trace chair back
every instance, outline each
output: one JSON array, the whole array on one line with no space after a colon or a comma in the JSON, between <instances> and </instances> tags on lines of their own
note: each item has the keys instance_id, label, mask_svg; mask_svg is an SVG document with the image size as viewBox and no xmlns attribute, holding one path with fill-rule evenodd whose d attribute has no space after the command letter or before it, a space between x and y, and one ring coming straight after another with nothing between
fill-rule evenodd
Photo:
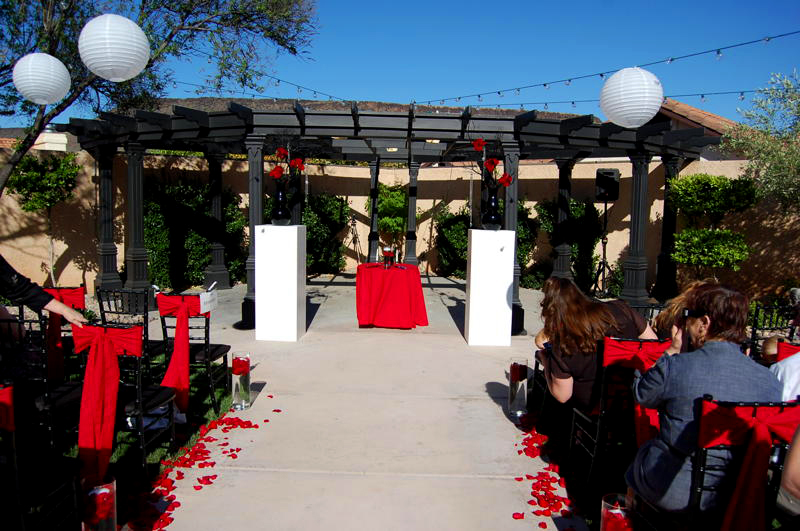
<instances>
[{"instance_id":1,"label":"chair back","mask_svg":"<svg viewBox=\"0 0 800 531\"><path fill-rule=\"evenodd\" d=\"M732 491L730 500L720 500L720 506L728 506L722 529L763 529L773 513L788 445L800 423L800 402L733 402L715 401L711 395L705 395L701 401L701 412L698 435L698 449L693 457L693 471L690 496L690 509L696 512L700 510L703 492L715 492L722 497ZM730 450L740 448L733 461L715 465L709 461L709 450ZM708 483L705 478L709 471L724 475L732 481L719 481Z\"/></svg>"},{"instance_id":2,"label":"chair back","mask_svg":"<svg viewBox=\"0 0 800 531\"><path fill-rule=\"evenodd\" d=\"M777 344L777 361L781 361L799 352L800 352L800 344L789 343L779 340Z\"/></svg>"},{"instance_id":3,"label":"chair back","mask_svg":"<svg viewBox=\"0 0 800 531\"><path fill-rule=\"evenodd\" d=\"M655 318L666 306L665 304L661 303L654 303L652 304L628 304L632 309L638 313L646 320L648 324L652 325Z\"/></svg>"},{"instance_id":4,"label":"chair back","mask_svg":"<svg viewBox=\"0 0 800 531\"><path fill-rule=\"evenodd\" d=\"M186 295L176 294L162 294L157 298L163 337L168 344L168 350L172 350L178 322L178 306L185 306L188 316L188 335L190 343L201 343L208 347L210 343L210 313L200 313L199 295L193 294Z\"/></svg>"},{"instance_id":5,"label":"chair back","mask_svg":"<svg viewBox=\"0 0 800 531\"><path fill-rule=\"evenodd\" d=\"M56 379L63 371L63 364L60 371L57 367L49 366L46 350L46 340L45 333L47 326L47 319L42 312L35 312L21 305L6 308L12 318L0 319L0 368L3 374L12 379L25 380L42 386L42 390L46 392L49 386L48 381Z\"/></svg>"}]
</instances>

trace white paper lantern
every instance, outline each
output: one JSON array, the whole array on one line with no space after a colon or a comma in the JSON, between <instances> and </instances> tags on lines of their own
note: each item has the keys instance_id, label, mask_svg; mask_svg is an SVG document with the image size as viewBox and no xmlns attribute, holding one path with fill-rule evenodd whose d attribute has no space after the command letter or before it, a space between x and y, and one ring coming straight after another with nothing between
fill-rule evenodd
<instances>
[{"instance_id":1,"label":"white paper lantern","mask_svg":"<svg viewBox=\"0 0 800 531\"><path fill-rule=\"evenodd\" d=\"M45 53L31 53L18 60L13 68L12 79L16 88L25 99L39 105L53 104L64 98L69 90L71 81L69 72L62 62L57 58Z\"/></svg>"},{"instance_id":2,"label":"white paper lantern","mask_svg":"<svg viewBox=\"0 0 800 531\"><path fill-rule=\"evenodd\" d=\"M612 75L603 85L600 97L600 106L606 117L612 122L625 128L637 128L648 122L660 109L663 99L663 88L657 77L648 71L635 67L623 69Z\"/></svg>"},{"instance_id":3,"label":"white paper lantern","mask_svg":"<svg viewBox=\"0 0 800 531\"><path fill-rule=\"evenodd\" d=\"M116 82L126 81L138 75L146 66L150 58L149 41L141 28L135 23L127 18L113 14L106 14L94 18L85 25L80 34L78 45L80 56L87 68L99 77Z\"/></svg>"}]
</instances>

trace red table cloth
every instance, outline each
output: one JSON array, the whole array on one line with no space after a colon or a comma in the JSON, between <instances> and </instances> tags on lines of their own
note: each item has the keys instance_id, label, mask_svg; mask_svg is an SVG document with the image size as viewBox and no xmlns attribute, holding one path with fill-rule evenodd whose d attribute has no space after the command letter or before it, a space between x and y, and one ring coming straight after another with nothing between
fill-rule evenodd
<instances>
[{"instance_id":1,"label":"red table cloth","mask_svg":"<svg viewBox=\"0 0 800 531\"><path fill-rule=\"evenodd\" d=\"M418 326L427 326L428 322L419 272L416 266L408 264L397 264L388 269L378 263L360 264L357 269L356 283L357 315L359 325L409 329Z\"/></svg>"},{"instance_id":2,"label":"red table cloth","mask_svg":"<svg viewBox=\"0 0 800 531\"><path fill-rule=\"evenodd\" d=\"M800 345L789 343L782 341L778 341L777 346L777 361L781 361L799 352L800 352Z\"/></svg>"},{"instance_id":3,"label":"red table cloth","mask_svg":"<svg viewBox=\"0 0 800 531\"><path fill-rule=\"evenodd\" d=\"M89 348L89 351L81 399L78 442L80 459L83 466L83 475L92 484L102 480L106 473L113 446L117 398L120 372L117 355L130 355L140 357L142 353L143 326L134 326L127 328L106 328L101 326L85 325L82 328L72 325L76 353Z\"/></svg>"},{"instance_id":4,"label":"red table cloth","mask_svg":"<svg viewBox=\"0 0 800 531\"><path fill-rule=\"evenodd\" d=\"M13 386L0 386L0 429L7 431L15 431L13 401Z\"/></svg>"},{"instance_id":5,"label":"red table cloth","mask_svg":"<svg viewBox=\"0 0 800 531\"><path fill-rule=\"evenodd\" d=\"M176 392L175 403L179 410L186 413L188 409L189 395L189 366L190 362L189 347L189 317L201 315L200 310L200 295L167 295L160 293L157 296L157 303L160 315L165 316L176 316L176 322L175 335L173 343L173 353L165 375L161 383L162 386L174 388Z\"/></svg>"},{"instance_id":6,"label":"red table cloth","mask_svg":"<svg viewBox=\"0 0 800 531\"><path fill-rule=\"evenodd\" d=\"M62 380L64 375L64 356L62 338L62 315L50 311L48 320L47 337L47 348L48 378L56 380ZM86 292L85 286L78 287L68 287L44 288L45 291L50 294L57 300L72 308L82 310L86 308L85 298Z\"/></svg>"},{"instance_id":7,"label":"red table cloth","mask_svg":"<svg viewBox=\"0 0 800 531\"><path fill-rule=\"evenodd\" d=\"M789 407L773 406L739 406L735 407L723 406L713 401L703 400L698 442L700 447L706 448L718 445L736 445L747 444L747 450L738 475L735 490L727 508L722 529L726 531L733 530L765 530L765 492L769 460L773 441L790 442L800 422L800 407L790 403Z\"/></svg>"},{"instance_id":8,"label":"red table cloth","mask_svg":"<svg viewBox=\"0 0 800 531\"><path fill-rule=\"evenodd\" d=\"M633 368L642 372L649 370L671 344L670 340L659 341L637 340L624 340L616 338L604 337L603 366L616 365ZM658 433L659 425L658 413L656 409L645 408L638 403L634 407L636 436L639 447L648 440L653 438Z\"/></svg>"}]
</instances>

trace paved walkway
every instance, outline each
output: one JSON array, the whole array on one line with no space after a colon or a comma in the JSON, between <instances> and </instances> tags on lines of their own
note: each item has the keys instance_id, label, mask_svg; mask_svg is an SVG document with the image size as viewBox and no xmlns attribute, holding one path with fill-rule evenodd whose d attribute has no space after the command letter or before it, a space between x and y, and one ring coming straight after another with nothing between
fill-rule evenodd
<instances>
[{"instance_id":1,"label":"paved walkway","mask_svg":"<svg viewBox=\"0 0 800 531\"><path fill-rule=\"evenodd\" d=\"M581 521L533 515L530 500L531 482L514 479L539 473L546 463L518 454L523 437L502 412L507 390L505 371L510 357L531 354L532 337L513 337L511 347L469 347L463 337L465 288L462 282L423 276L423 287L430 325L412 330L359 329L356 320L354 275L315 278L307 283L309 331L296 343L254 341L254 332L235 330L245 286L220 292L220 307L214 312L212 341L230 344L233 351L248 351L253 359L252 383L259 391L250 410L234 414L258 424L260 429L236 429L224 434L217 430L211 433L218 441L207 443L217 467L187 470L174 493L182 505L172 513L174 530L234 529L295 530L505 530L538 529L541 521L550 529L586 529ZM521 290L528 334L539 330L539 291ZM216 473L214 483L195 491L196 478ZM223 451L239 447L236 460ZM512 514L525 513L524 520L514 520Z\"/></svg>"}]
</instances>

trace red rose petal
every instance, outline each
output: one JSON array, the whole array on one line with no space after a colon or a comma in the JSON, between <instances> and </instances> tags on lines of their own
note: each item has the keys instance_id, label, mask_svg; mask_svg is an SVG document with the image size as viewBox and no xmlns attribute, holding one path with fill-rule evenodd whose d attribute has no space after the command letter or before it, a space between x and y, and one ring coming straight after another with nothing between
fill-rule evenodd
<instances>
[{"instance_id":1,"label":"red rose petal","mask_svg":"<svg viewBox=\"0 0 800 531\"><path fill-rule=\"evenodd\" d=\"M547 523L543 522L540 522L538 526L538 527L542 529L546 529L547 527Z\"/></svg>"},{"instance_id":2,"label":"red rose petal","mask_svg":"<svg viewBox=\"0 0 800 531\"><path fill-rule=\"evenodd\" d=\"M279 413L283 410L279 409L273 409L273 412Z\"/></svg>"},{"instance_id":3,"label":"red rose petal","mask_svg":"<svg viewBox=\"0 0 800 531\"><path fill-rule=\"evenodd\" d=\"M202 486L200 485L197 485L193 486L194 490L198 490L198 491L202 489Z\"/></svg>"},{"instance_id":4,"label":"red rose petal","mask_svg":"<svg viewBox=\"0 0 800 531\"><path fill-rule=\"evenodd\" d=\"M524 478L522 477L515 477L514 480L519 482L523 481Z\"/></svg>"},{"instance_id":5,"label":"red rose petal","mask_svg":"<svg viewBox=\"0 0 800 531\"><path fill-rule=\"evenodd\" d=\"M516 512L512 514L512 518L516 520L524 519L524 513L522 513Z\"/></svg>"}]
</instances>

